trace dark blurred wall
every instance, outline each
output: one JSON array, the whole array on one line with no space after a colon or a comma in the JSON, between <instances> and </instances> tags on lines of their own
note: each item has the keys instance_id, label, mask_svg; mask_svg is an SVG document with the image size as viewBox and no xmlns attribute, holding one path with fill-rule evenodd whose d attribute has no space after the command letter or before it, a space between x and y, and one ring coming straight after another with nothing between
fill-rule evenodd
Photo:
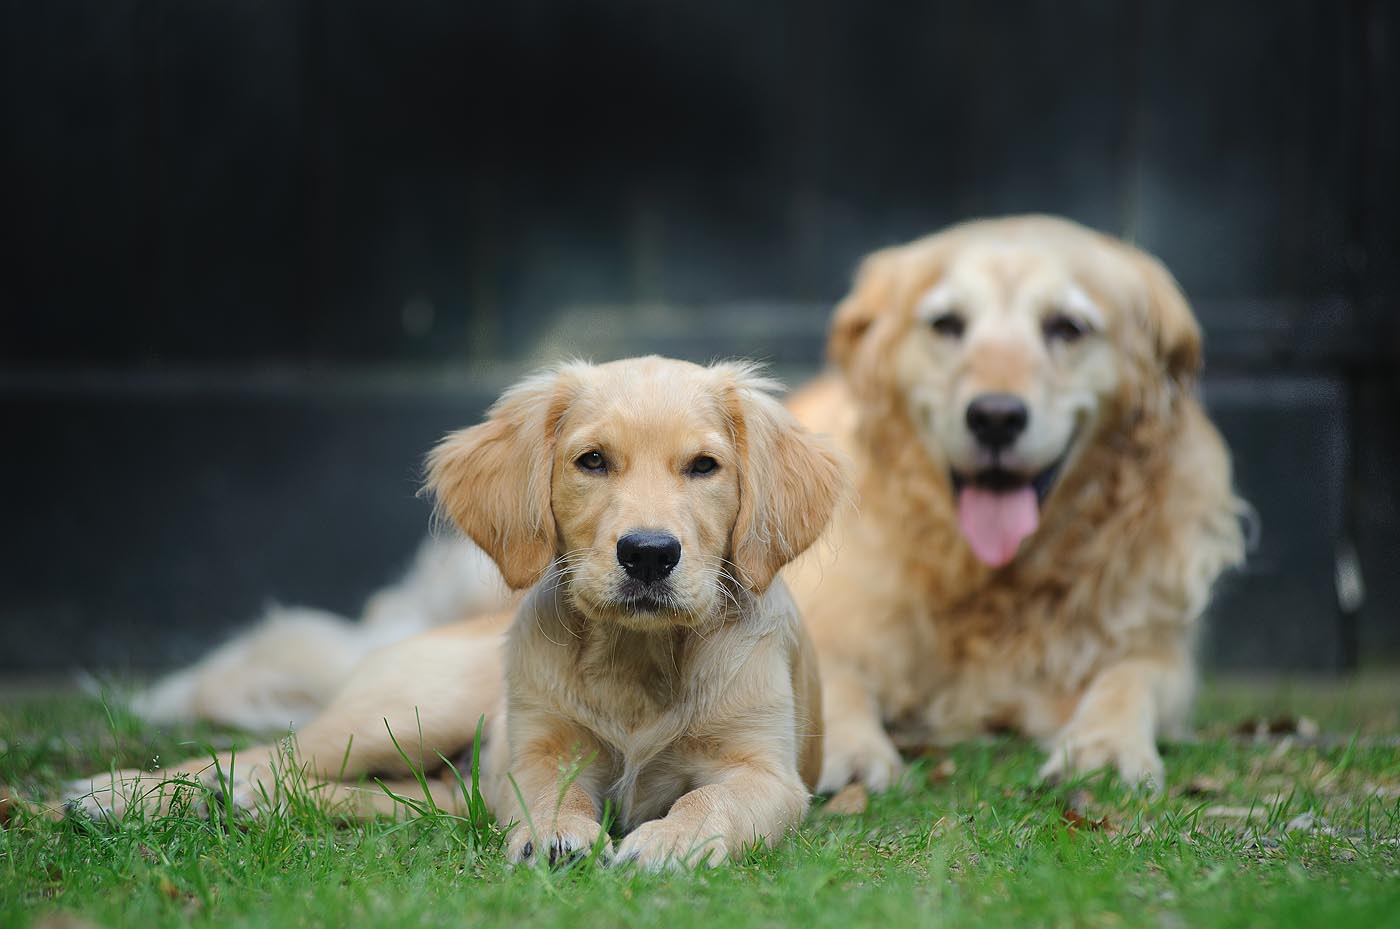
<instances>
[{"instance_id":1,"label":"dark blurred wall","mask_svg":"<svg viewBox=\"0 0 1400 929\"><path fill-rule=\"evenodd\" d=\"M795 378L816 370L826 316L862 253L972 216L1036 210L1060 213L1132 239L1163 258L1183 282L1208 330L1206 398L1236 450L1240 486L1261 512L1262 541L1248 572L1228 583L1213 616L1207 651L1219 666L1334 668L1400 657L1400 326L1399 12L1389 2L835 2L360 3L325 0L53 0L0 7L5 250L0 283L0 413L6 436L0 470L0 634L0 669L165 663L193 656L271 599L356 611L364 595L405 563L428 520L414 493L421 454L443 429L466 424L524 365L566 353L759 354Z\"/></svg>"}]
</instances>

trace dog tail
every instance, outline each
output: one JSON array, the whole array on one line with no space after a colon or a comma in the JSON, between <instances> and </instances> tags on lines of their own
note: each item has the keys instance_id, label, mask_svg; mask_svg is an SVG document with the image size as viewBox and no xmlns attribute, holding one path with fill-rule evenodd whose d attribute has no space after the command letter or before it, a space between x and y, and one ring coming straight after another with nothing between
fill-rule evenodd
<instances>
[{"instance_id":1,"label":"dog tail","mask_svg":"<svg viewBox=\"0 0 1400 929\"><path fill-rule=\"evenodd\" d=\"M359 622L315 608L272 606L252 625L193 665L167 675L133 697L129 706L136 715L157 723L205 720L255 732L284 733L311 720L326 705L365 654L436 626L503 609L508 603L508 590L491 560L471 542L457 538L430 538L421 545L407 574L398 582L371 595Z\"/></svg>"}]
</instances>

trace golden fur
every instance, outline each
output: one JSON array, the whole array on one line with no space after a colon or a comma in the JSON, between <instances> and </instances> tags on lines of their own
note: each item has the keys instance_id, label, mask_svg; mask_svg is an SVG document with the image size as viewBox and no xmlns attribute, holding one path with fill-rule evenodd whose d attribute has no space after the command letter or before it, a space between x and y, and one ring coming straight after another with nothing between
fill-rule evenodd
<instances>
[{"instance_id":1,"label":"golden fur","mask_svg":"<svg viewBox=\"0 0 1400 929\"><path fill-rule=\"evenodd\" d=\"M854 779L882 789L901 769L895 741L947 743L1009 726L1037 739L1049 750L1044 776L1113 766L1129 781L1163 782L1156 738L1184 727L1193 689L1193 649L1197 623L1217 575L1243 560L1239 502L1231 490L1229 454L1195 397L1201 353L1200 331L1184 298L1164 267L1142 251L1064 220L1035 216L969 223L868 257L833 321L829 349L838 371L793 396L789 408L812 429L833 434L854 463L855 503L833 519L829 540L785 571L816 644L822 670L827 749L820 787L831 791ZM1029 409L1029 425L1000 461L1021 480L1063 463L1041 506L1039 525L1004 566L992 566L977 558L961 531L953 472L975 473L987 457L970 437L964 412L971 398L991 392L1020 397Z\"/></svg>"},{"instance_id":2,"label":"golden fur","mask_svg":"<svg viewBox=\"0 0 1400 929\"><path fill-rule=\"evenodd\" d=\"M845 485L836 457L768 395L772 385L741 364L702 367L653 357L602 365L570 364L527 380L505 394L484 423L448 437L430 455L428 486L446 514L494 559L511 587L528 589L512 622L500 617L445 627L376 652L363 662L324 712L299 733L289 753L267 745L205 764L185 763L154 775L130 770L79 785L73 793L94 812L118 813L135 802L154 809L169 801L171 774L196 776L240 805L255 809L264 795L276 805L280 780L299 770L328 803L351 816L403 811L390 794L421 797L388 733L394 731L414 764L432 768L470 748L477 721L486 718L483 793L500 820L521 823L508 838L507 855L515 863L582 853L602 839L601 811L609 803L624 833L616 854L651 867L705 861L715 865L755 843L773 843L802 818L821 763L820 692L809 641L778 571L821 533ZM630 594L618 538L638 530L670 532L680 543L680 560L645 602ZM458 810L463 800L452 781L434 776L428 788L438 806ZM389 792L359 782L369 773L386 777Z\"/></svg>"}]
</instances>

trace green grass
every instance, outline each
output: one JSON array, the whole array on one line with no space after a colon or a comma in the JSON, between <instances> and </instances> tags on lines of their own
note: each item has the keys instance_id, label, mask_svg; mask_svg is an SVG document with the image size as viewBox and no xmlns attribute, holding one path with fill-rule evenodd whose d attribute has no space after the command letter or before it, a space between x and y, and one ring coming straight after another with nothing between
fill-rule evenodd
<instances>
[{"instance_id":1,"label":"green grass","mask_svg":"<svg viewBox=\"0 0 1400 929\"><path fill-rule=\"evenodd\" d=\"M414 821L341 827L309 803L255 823L209 823L186 812L111 825L74 818L56 824L17 814L0 833L0 927L25 927L61 911L104 926L535 926L742 929L767 926L1195 926L1400 926L1400 687L1393 676L1340 684L1216 683L1202 696L1200 740L1167 748L1170 787L1162 798L1145 798L1102 780L1040 790L1032 780L1041 756L1014 738L968 745L915 760L902 791L874 798L861 816L813 815L789 842L725 870L652 876L584 864L563 872L506 869L494 829L438 814ZM139 764L238 742L231 734L203 727L162 734L91 699L52 697L0 706L0 778L22 797L51 791L60 779L118 764ZM1239 724L1259 715L1287 728L1300 713L1320 724L1318 736L1242 736Z\"/></svg>"}]
</instances>

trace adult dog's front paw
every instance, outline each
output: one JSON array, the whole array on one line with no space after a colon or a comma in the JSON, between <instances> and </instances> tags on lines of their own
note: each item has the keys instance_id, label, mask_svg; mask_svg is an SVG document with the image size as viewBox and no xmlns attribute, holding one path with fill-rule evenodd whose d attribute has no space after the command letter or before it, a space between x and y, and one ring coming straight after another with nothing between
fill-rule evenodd
<instances>
[{"instance_id":1,"label":"adult dog's front paw","mask_svg":"<svg viewBox=\"0 0 1400 929\"><path fill-rule=\"evenodd\" d=\"M650 870L697 868L701 866L716 867L727 862L731 851L723 836L699 834L691 827L661 819L646 822L624 838L617 848L616 861L620 864L632 864Z\"/></svg>"},{"instance_id":2,"label":"adult dog's front paw","mask_svg":"<svg viewBox=\"0 0 1400 929\"><path fill-rule=\"evenodd\" d=\"M553 823L552 828L535 833L526 823L517 824L506 841L506 859L512 865L546 864L552 867L561 866L587 856L597 844L602 834L602 827L598 822L584 817L561 817Z\"/></svg>"},{"instance_id":3,"label":"adult dog's front paw","mask_svg":"<svg viewBox=\"0 0 1400 929\"><path fill-rule=\"evenodd\" d=\"M862 728L851 732L833 731L826 736L823 763L817 789L817 793L835 793L854 781L860 783L873 791L885 791L898 780L903 766L899 752L883 730Z\"/></svg>"},{"instance_id":4,"label":"adult dog's front paw","mask_svg":"<svg viewBox=\"0 0 1400 929\"><path fill-rule=\"evenodd\" d=\"M1040 778L1051 782L1079 774L1085 774L1109 767L1114 768L1125 782L1152 790L1159 790L1165 785L1165 769L1154 743L1146 734L1105 725L1093 727L1072 727L1061 734L1052 745L1049 757L1040 769Z\"/></svg>"}]
</instances>

